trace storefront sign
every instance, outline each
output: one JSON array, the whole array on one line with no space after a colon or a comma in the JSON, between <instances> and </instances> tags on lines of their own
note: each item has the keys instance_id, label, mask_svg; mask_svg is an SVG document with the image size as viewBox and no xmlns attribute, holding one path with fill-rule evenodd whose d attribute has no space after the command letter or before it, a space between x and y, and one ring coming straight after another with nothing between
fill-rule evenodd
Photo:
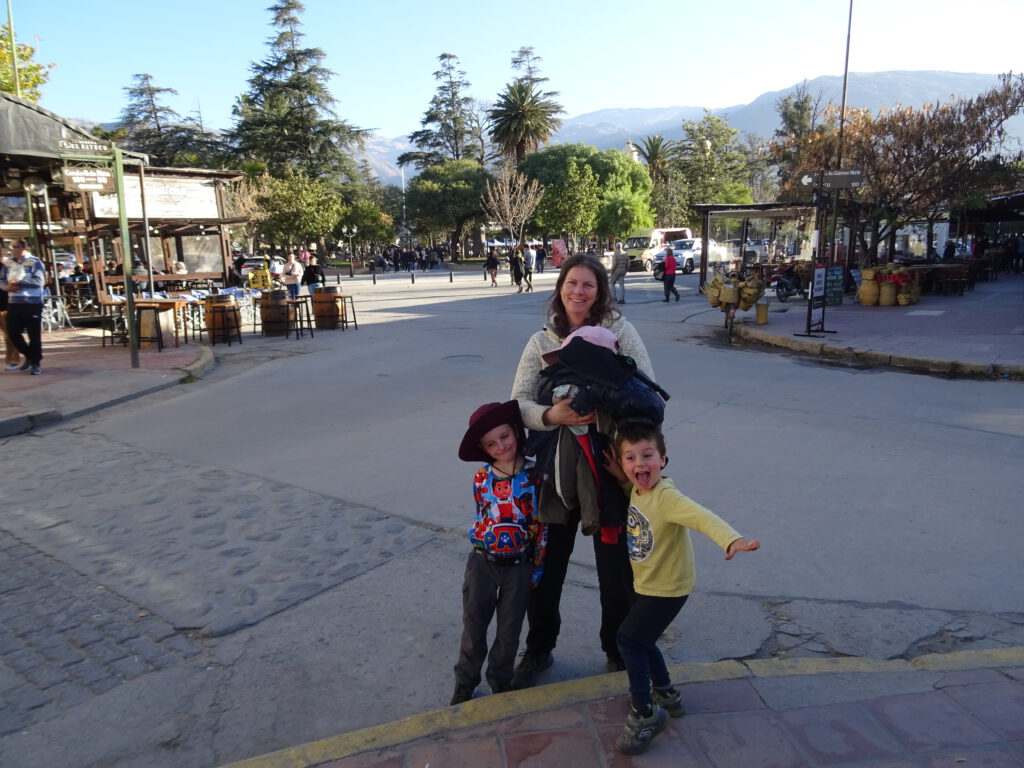
<instances>
[{"instance_id":1,"label":"storefront sign","mask_svg":"<svg viewBox=\"0 0 1024 768\"><path fill-rule=\"evenodd\" d=\"M114 194L116 190L114 175L112 168L104 168L84 166L75 166L65 165L62 169L65 190L81 192L98 192L104 194Z\"/></svg>"}]
</instances>

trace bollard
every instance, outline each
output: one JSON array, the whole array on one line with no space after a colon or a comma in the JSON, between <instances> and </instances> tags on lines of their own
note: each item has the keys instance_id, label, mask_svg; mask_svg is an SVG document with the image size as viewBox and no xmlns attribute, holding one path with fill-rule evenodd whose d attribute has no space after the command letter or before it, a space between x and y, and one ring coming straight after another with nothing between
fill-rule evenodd
<instances>
[{"instance_id":1,"label":"bollard","mask_svg":"<svg viewBox=\"0 0 1024 768\"><path fill-rule=\"evenodd\" d=\"M449 273L450 279L450 283L453 283L453 273L451 270Z\"/></svg>"},{"instance_id":2,"label":"bollard","mask_svg":"<svg viewBox=\"0 0 1024 768\"><path fill-rule=\"evenodd\" d=\"M336 285L340 285L340 273L336 273Z\"/></svg>"},{"instance_id":3,"label":"bollard","mask_svg":"<svg viewBox=\"0 0 1024 768\"><path fill-rule=\"evenodd\" d=\"M349 267L349 277L352 278L354 277L353 266L352 260L350 258Z\"/></svg>"},{"instance_id":4,"label":"bollard","mask_svg":"<svg viewBox=\"0 0 1024 768\"><path fill-rule=\"evenodd\" d=\"M411 272L410 274L411 278L411 282L414 286L415 282L415 272Z\"/></svg>"},{"instance_id":5,"label":"bollard","mask_svg":"<svg viewBox=\"0 0 1024 768\"><path fill-rule=\"evenodd\" d=\"M376 274L375 271L372 275L373 285L376 285Z\"/></svg>"}]
</instances>

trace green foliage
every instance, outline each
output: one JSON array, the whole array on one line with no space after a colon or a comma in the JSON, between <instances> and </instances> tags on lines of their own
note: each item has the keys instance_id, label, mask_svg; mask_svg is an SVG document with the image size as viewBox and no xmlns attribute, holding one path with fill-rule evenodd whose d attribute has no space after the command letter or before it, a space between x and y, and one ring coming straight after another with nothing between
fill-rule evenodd
<instances>
[{"instance_id":1,"label":"green foliage","mask_svg":"<svg viewBox=\"0 0 1024 768\"><path fill-rule=\"evenodd\" d=\"M337 117L328 84L332 72L321 65L325 55L321 49L303 47L299 16L305 7L297 0L279 0L269 8L277 34L269 43L270 53L262 62L252 65L248 91L239 97L233 110L236 121L231 137L242 158L263 161L271 175L281 178L292 172L300 172L315 178L346 176L354 177L357 171L350 152L362 139L364 131Z\"/></svg>"},{"instance_id":2,"label":"green foliage","mask_svg":"<svg viewBox=\"0 0 1024 768\"><path fill-rule=\"evenodd\" d=\"M604 194L595 222L594 231L601 236L624 238L628 236L634 229L652 227L654 220L647 199L638 193L622 189L617 189Z\"/></svg>"},{"instance_id":3,"label":"green foliage","mask_svg":"<svg viewBox=\"0 0 1024 768\"><path fill-rule=\"evenodd\" d=\"M51 72L55 64L42 64L34 61L35 47L20 43L16 43L16 57L18 64L18 79L22 98L36 103L41 95L42 88L48 81ZM15 94L14 73L11 64L11 38L10 27L0 27L0 91Z\"/></svg>"},{"instance_id":4,"label":"green foliage","mask_svg":"<svg viewBox=\"0 0 1024 768\"><path fill-rule=\"evenodd\" d=\"M357 235L353 242L393 242L398 234L394 219L369 199L361 199L355 201L349 206L345 215L334 228L332 233L336 240L342 240L341 225L357 226Z\"/></svg>"},{"instance_id":5,"label":"green foliage","mask_svg":"<svg viewBox=\"0 0 1024 768\"><path fill-rule=\"evenodd\" d=\"M665 139L660 134L644 137L640 146L636 147L638 153L647 165L647 170L656 189L659 184L667 184L675 149L675 142Z\"/></svg>"},{"instance_id":6,"label":"green foliage","mask_svg":"<svg viewBox=\"0 0 1024 768\"><path fill-rule=\"evenodd\" d=\"M545 143L562 123L556 116L564 111L560 105L540 92L532 82L520 80L508 84L495 105L488 113L491 137L500 148L503 155L520 163L526 155Z\"/></svg>"},{"instance_id":7,"label":"green foliage","mask_svg":"<svg viewBox=\"0 0 1024 768\"><path fill-rule=\"evenodd\" d=\"M467 224L483 216L482 198L490 177L487 170L472 160L448 160L424 169L409 185L407 201L411 218L417 222L417 229L428 231L442 230L451 233L452 242L458 242Z\"/></svg>"},{"instance_id":8,"label":"green foliage","mask_svg":"<svg viewBox=\"0 0 1024 768\"><path fill-rule=\"evenodd\" d=\"M601 203L601 195L596 174L586 162L570 159L563 178L545 185L545 193L537 209L536 218L541 227L547 232L565 232L574 240L579 236L592 232Z\"/></svg>"},{"instance_id":9,"label":"green foliage","mask_svg":"<svg viewBox=\"0 0 1024 768\"><path fill-rule=\"evenodd\" d=\"M317 240L331 233L346 211L340 199L323 181L311 178L303 173L295 173L279 179L269 177L255 200L265 214L258 226L260 234L265 241L276 244L285 245Z\"/></svg>"},{"instance_id":10,"label":"green foliage","mask_svg":"<svg viewBox=\"0 0 1024 768\"><path fill-rule=\"evenodd\" d=\"M683 128L685 136L678 146L677 167L686 180L689 190L691 203L716 203L733 202L735 198L744 196L740 190L748 178L748 156L739 137L739 131L730 127L727 122L706 110L702 121L684 121ZM745 195L750 200L749 188Z\"/></svg>"},{"instance_id":11,"label":"green foliage","mask_svg":"<svg viewBox=\"0 0 1024 768\"><path fill-rule=\"evenodd\" d=\"M473 136L473 99L466 94L470 86L464 71L458 69L459 61L456 55L443 52L438 58L441 66L433 75L439 84L421 123L421 129L410 134L410 141L419 148L418 152L405 153L398 158L399 165L413 164L420 170L447 160L459 160L480 156L482 149Z\"/></svg>"}]
</instances>

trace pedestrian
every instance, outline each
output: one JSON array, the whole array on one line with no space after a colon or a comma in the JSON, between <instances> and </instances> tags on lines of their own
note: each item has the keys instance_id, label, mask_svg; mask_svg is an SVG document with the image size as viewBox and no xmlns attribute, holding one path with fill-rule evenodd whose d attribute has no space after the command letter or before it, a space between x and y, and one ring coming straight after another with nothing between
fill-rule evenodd
<instances>
[{"instance_id":1,"label":"pedestrian","mask_svg":"<svg viewBox=\"0 0 1024 768\"><path fill-rule=\"evenodd\" d=\"M18 369L21 364L21 357L17 348L7 332L7 328L6 319L9 301L7 290L0 290L0 339L4 340L5 354L5 370L9 371Z\"/></svg>"},{"instance_id":2,"label":"pedestrian","mask_svg":"<svg viewBox=\"0 0 1024 768\"><path fill-rule=\"evenodd\" d=\"M26 242L22 239L16 239L11 244L11 259L0 268L0 288L6 293L8 301L5 320L8 340L25 359L21 365L7 364L5 370L31 371L32 376L41 374L42 347L41 338L42 327L43 291L45 280L45 271L42 262L28 251Z\"/></svg>"},{"instance_id":3,"label":"pedestrian","mask_svg":"<svg viewBox=\"0 0 1024 768\"><path fill-rule=\"evenodd\" d=\"M490 248L485 259L484 268L485 274L489 276L491 280L491 287L497 287L497 282L498 260L494 249Z\"/></svg>"},{"instance_id":4,"label":"pedestrian","mask_svg":"<svg viewBox=\"0 0 1024 768\"><path fill-rule=\"evenodd\" d=\"M532 335L523 350L512 388L512 397L518 400L524 424L529 430L545 432L567 427L595 427L606 440L615 429L613 421L594 410L581 415L573 409L569 398L546 404L537 399L542 372L550 365L543 356L558 349L571 332L588 325L608 328L617 338L620 353L634 359L637 369L651 379L656 379L648 353L636 329L612 305L606 270L596 258L576 253L561 267L549 305L548 320L543 330ZM531 594L527 615L530 628L514 680L517 687L530 687L544 669L550 668L561 624L560 600L570 558L584 513L589 519L598 516L594 498L567 504L557 493L548 493L546 484L541 489L540 519L548 524L548 545L545 560L545 577ZM599 532L590 534L594 550L601 609L600 642L611 671L624 669L616 642L619 625L628 612L632 599L632 577L623 529L602 537ZM608 514L625 516L626 498L620 494L619 509L605 509ZM607 491L617 490L613 481ZM596 465L601 464L598 450Z\"/></svg>"},{"instance_id":5,"label":"pedestrian","mask_svg":"<svg viewBox=\"0 0 1024 768\"><path fill-rule=\"evenodd\" d=\"M299 292L301 280L304 272L304 265L297 258L295 252L290 252L282 270L282 274L287 291L290 299L297 299Z\"/></svg>"},{"instance_id":6,"label":"pedestrian","mask_svg":"<svg viewBox=\"0 0 1024 768\"><path fill-rule=\"evenodd\" d=\"M543 273L545 260L547 257L547 251L543 243L538 248L536 252L536 263L535 268L537 273Z\"/></svg>"},{"instance_id":7,"label":"pedestrian","mask_svg":"<svg viewBox=\"0 0 1024 768\"><path fill-rule=\"evenodd\" d=\"M631 490L627 523L627 544L633 575L635 599L617 634L617 641L627 672L631 704L624 729L614 743L617 750L627 755L643 753L653 737L665 727L669 718L685 715L678 691L674 688L657 640L675 619L693 589L696 575L690 529L703 533L726 552L725 560L731 560L737 552L759 550L759 541L746 539L717 515L681 493L671 479L660 475L668 461L664 438L658 426L640 421L623 423L616 437L616 451L606 456L608 470Z\"/></svg>"},{"instance_id":8,"label":"pedestrian","mask_svg":"<svg viewBox=\"0 0 1024 768\"><path fill-rule=\"evenodd\" d=\"M454 668L456 682L450 705L456 705L471 699L480 680L483 663L487 661L486 678L493 694L511 690L515 659L528 598L532 587L541 580L545 539L543 527L536 518L536 480L532 463L523 456L525 437L518 402L511 400L504 403L487 403L474 410L459 448L460 460L484 464L473 474L473 493L476 519L467 534L472 548L467 558L462 589L463 603L463 628L458 659ZM491 619L496 615L494 640L488 652L487 635Z\"/></svg>"},{"instance_id":9,"label":"pedestrian","mask_svg":"<svg viewBox=\"0 0 1024 768\"><path fill-rule=\"evenodd\" d=\"M307 286L307 291L310 296L314 295L316 289L325 285L326 279L323 269L319 264L317 257L310 255L309 265L304 268L301 283Z\"/></svg>"},{"instance_id":10,"label":"pedestrian","mask_svg":"<svg viewBox=\"0 0 1024 768\"><path fill-rule=\"evenodd\" d=\"M526 286L526 292L532 292L532 277L536 261L536 252L528 243L523 253L523 279Z\"/></svg>"},{"instance_id":11,"label":"pedestrian","mask_svg":"<svg viewBox=\"0 0 1024 768\"><path fill-rule=\"evenodd\" d=\"M524 258L521 246L516 246L513 250L510 259L510 270L512 279L512 283L518 287L518 293L523 293Z\"/></svg>"},{"instance_id":12,"label":"pedestrian","mask_svg":"<svg viewBox=\"0 0 1024 768\"><path fill-rule=\"evenodd\" d=\"M614 248L612 260L612 265L609 279L614 300L620 304L625 304L625 278L628 271L629 263L629 256L623 249L623 245L621 241L616 241ZM620 288L616 293L616 284ZM621 298L617 297L620 293Z\"/></svg>"},{"instance_id":13,"label":"pedestrian","mask_svg":"<svg viewBox=\"0 0 1024 768\"><path fill-rule=\"evenodd\" d=\"M666 254L664 264L664 297L663 302L668 302L670 293L674 295L677 302L679 301L679 295L678 291L675 287L675 283L677 266L677 262L673 254L671 247L665 247Z\"/></svg>"}]
</instances>

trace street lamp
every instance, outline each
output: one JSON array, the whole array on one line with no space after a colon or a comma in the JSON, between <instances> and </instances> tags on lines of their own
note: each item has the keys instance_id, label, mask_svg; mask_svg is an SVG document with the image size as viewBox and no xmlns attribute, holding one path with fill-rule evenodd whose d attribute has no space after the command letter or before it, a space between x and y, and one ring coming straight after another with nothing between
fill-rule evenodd
<instances>
[{"instance_id":1,"label":"street lamp","mask_svg":"<svg viewBox=\"0 0 1024 768\"><path fill-rule=\"evenodd\" d=\"M343 225L341 229L343 236L347 236L349 240L349 249L350 277L354 277L353 266L354 255L352 241L358 230L356 224L349 227L347 225Z\"/></svg>"}]
</instances>

